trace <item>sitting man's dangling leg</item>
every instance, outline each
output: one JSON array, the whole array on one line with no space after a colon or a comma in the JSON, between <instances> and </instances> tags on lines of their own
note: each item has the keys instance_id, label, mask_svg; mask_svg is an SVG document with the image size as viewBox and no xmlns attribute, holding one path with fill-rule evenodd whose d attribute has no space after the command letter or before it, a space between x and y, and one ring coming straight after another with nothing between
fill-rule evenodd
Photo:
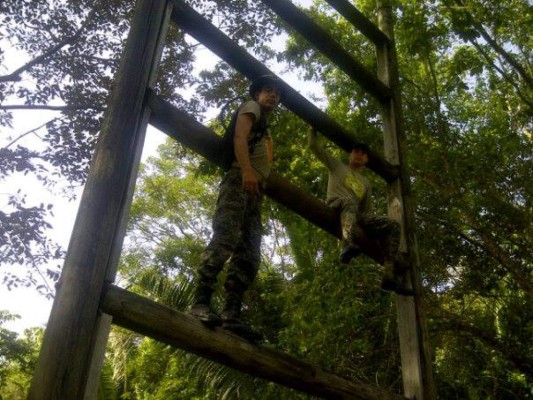
<instances>
[{"instance_id":1,"label":"sitting man's dangling leg","mask_svg":"<svg viewBox=\"0 0 533 400\"><path fill-rule=\"evenodd\" d=\"M350 261L361 254L361 250L356 243L357 239L357 230L360 229L357 223L357 210L358 206L353 200L345 203L341 206L340 215L340 219L342 234L343 247L341 250L339 257L342 264L349 264Z\"/></svg>"},{"instance_id":2,"label":"sitting man's dangling leg","mask_svg":"<svg viewBox=\"0 0 533 400\"><path fill-rule=\"evenodd\" d=\"M383 266L384 270L381 284L381 288L388 291L393 291L400 295L411 296L414 294L413 290L406 287L401 278L397 270L397 259L401 232L400 225L397 221L384 216L369 215L361 222L364 226L364 228L370 235L383 240L384 244L384 262Z\"/></svg>"}]
</instances>

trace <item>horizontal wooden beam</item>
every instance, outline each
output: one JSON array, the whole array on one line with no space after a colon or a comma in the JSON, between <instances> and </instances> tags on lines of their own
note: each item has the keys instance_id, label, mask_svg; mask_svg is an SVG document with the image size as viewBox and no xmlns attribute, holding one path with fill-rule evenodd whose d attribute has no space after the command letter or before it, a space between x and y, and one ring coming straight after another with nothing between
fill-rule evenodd
<instances>
[{"instance_id":1,"label":"horizontal wooden beam","mask_svg":"<svg viewBox=\"0 0 533 400\"><path fill-rule=\"evenodd\" d=\"M101 305L102 311L112 316L115 324L153 338L157 340L241 371L312 395L330 399L389 400L405 400L405 397L378 389L368 384L355 382L311 364L305 363L291 356L266 348L254 345L220 328L208 329L197 319L110 284L105 291Z\"/></svg>"},{"instance_id":2,"label":"horizontal wooden beam","mask_svg":"<svg viewBox=\"0 0 533 400\"><path fill-rule=\"evenodd\" d=\"M313 46L326 56L343 71L363 88L367 92L382 103L389 99L392 94L390 88L377 78L376 74L369 72L365 66L358 61L348 52L321 27L317 24L302 11L288 0L260 0L267 5L283 19L290 24L292 28L298 32Z\"/></svg>"},{"instance_id":3,"label":"horizontal wooden beam","mask_svg":"<svg viewBox=\"0 0 533 400\"><path fill-rule=\"evenodd\" d=\"M348 0L327 0L325 1L334 8L356 28L376 45L380 47L390 44L390 40L385 33L380 30L376 25L363 14Z\"/></svg>"},{"instance_id":4,"label":"horizontal wooden beam","mask_svg":"<svg viewBox=\"0 0 533 400\"><path fill-rule=\"evenodd\" d=\"M200 42L250 80L266 74L275 74L233 41L183 1L173 0L173 7L172 20L182 29ZM346 130L286 83L281 80L281 85L284 92L283 105L293 112L324 135L338 146L346 151L350 151L356 144L361 143L356 138L356 134ZM368 167L387 181L392 181L399 176L399 167L388 163L380 153L370 150Z\"/></svg>"},{"instance_id":5,"label":"horizontal wooden beam","mask_svg":"<svg viewBox=\"0 0 533 400\"><path fill-rule=\"evenodd\" d=\"M220 148L222 139L211 130L200 123L192 117L156 95L153 91L149 91L147 97L147 105L151 108L150 124L217 165L222 166ZM320 228L337 237L341 237L339 221L339 217L334 210L326 206L324 202L293 184L273 171L267 182L266 193L271 198ZM383 263L383 253L378 243L361 234L358 243L365 254L379 263Z\"/></svg>"}]
</instances>

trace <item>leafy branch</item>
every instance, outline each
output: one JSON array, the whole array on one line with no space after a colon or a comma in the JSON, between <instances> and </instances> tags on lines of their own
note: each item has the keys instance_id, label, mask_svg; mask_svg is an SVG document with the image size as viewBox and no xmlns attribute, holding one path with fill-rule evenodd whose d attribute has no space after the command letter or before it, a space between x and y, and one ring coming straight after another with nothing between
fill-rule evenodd
<instances>
[{"instance_id":1,"label":"leafy branch","mask_svg":"<svg viewBox=\"0 0 533 400\"><path fill-rule=\"evenodd\" d=\"M471 230L475 232L478 237L477 239L470 234L465 233L465 231L452 222L436 217L429 213L423 213L425 219L432 220L472 245L477 247L483 250L508 271L518 285L529 299L533 302L533 287L531 280L526 272L522 271L520 262L515 261L502 249L500 245L489 232L476 222L473 216L465 211L460 211L461 223L467 225Z\"/></svg>"},{"instance_id":2,"label":"leafy branch","mask_svg":"<svg viewBox=\"0 0 533 400\"><path fill-rule=\"evenodd\" d=\"M465 318L464 314L460 316L441 308L437 311L441 314L437 316L436 322L440 329L445 329L472 340L480 341L491 348L499 352L501 356L507 359L525 374L530 376L533 372L533 360L529 359L526 354L519 352L512 346L504 344L499 338L492 334L486 329L481 328Z\"/></svg>"},{"instance_id":3,"label":"leafy branch","mask_svg":"<svg viewBox=\"0 0 533 400\"><path fill-rule=\"evenodd\" d=\"M34 133L48 124L58 119L59 118L54 118L50 120L41 125L26 132L20 135L5 146L2 148L6 149L8 148L26 136L32 133Z\"/></svg>"},{"instance_id":4,"label":"leafy branch","mask_svg":"<svg viewBox=\"0 0 533 400\"><path fill-rule=\"evenodd\" d=\"M466 22L486 41L488 45L510 65L511 65L514 69L529 87L533 88L533 79L517 60L499 44L497 42L486 30L466 9L466 7L462 0L454 0L455 6L445 3L446 6L453 15L457 15L457 8L460 8L462 13L461 17L464 17ZM472 35L466 35L469 41L474 44L477 43L475 39Z\"/></svg>"},{"instance_id":5,"label":"leafy branch","mask_svg":"<svg viewBox=\"0 0 533 400\"><path fill-rule=\"evenodd\" d=\"M528 105L531 110L533 110L533 104L522 92L519 86L505 71L500 68L495 64L487 53L476 41L472 41L472 44L488 63L490 65L503 77L503 79L516 89L518 95L524 103Z\"/></svg>"},{"instance_id":6,"label":"leafy branch","mask_svg":"<svg viewBox=\"0 0 533 400\"><path fill-rule=\"evenodd\" d=\"M89 24L94 16L95 10L93 9L81 26L73 35L66 37L55 45L51 47L43 53L27 63L18 68L14 71L7 75L0 76L0 82L20 81L22 79L20 75L34 66L43 63L60 50L65 47L77 41L81 36L83 32Z\"/></svg>"}]
</instances>

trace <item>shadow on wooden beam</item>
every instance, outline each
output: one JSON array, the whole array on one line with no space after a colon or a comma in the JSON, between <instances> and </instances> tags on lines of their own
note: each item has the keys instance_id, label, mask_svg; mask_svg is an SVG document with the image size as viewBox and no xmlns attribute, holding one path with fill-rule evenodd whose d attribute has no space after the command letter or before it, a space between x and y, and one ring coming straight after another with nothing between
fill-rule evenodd
<instances>
[{"instance_id":1,"label":"shadow on wooden beam","mask_svg":"<svg viewBox=\"0 0 533 400\"><path fill-rule=\"evenodd\" d=\"M329 399L392 400L406 399L399 395L383 391L367 384L354 382L338 375L324 370L316 366L302 362L291 356L249 343L220 328L212 330L205 327L197 319L115 286L111 285L106 288L101 307L102 311L113 316L113 323L192 353L258 377L313 395Z\"/></svg>"}]
</instances>

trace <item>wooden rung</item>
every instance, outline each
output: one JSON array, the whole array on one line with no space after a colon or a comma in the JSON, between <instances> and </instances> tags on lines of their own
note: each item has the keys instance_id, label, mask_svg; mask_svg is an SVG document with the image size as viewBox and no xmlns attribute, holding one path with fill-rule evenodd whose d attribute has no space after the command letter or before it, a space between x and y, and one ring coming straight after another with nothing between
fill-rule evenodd
<instances>
[{"instance_id":1,"label":"wooden rung","mask_svg":"<svg viewBox=\"0 0 533 400\"><path fill-rule=\"evenodd\" d=\"M113 317L113 323L192 353L252 375L313 395L330 399L391 400L401 400L405 397L378 389L368 384L352 381L314 365L303 362L289 355L249 343L220 328L208 329L195 318L113 285L106 288L101 307L103 311Z\"/></svg>"},{"instance_id":2,"label":"wooden rung","mask_svg":"<svg viewBox=\"0 0 533 400\"><path fill-rule=\"evenodd\" d=\"M348 0L325 0L355 27L364 35L369 39L377 46L389 45L391 40L370 20L363 14Z\"/></svg>"},{"instance_id":3,"label":"wooden rung","mask_svg":"<svg viewBox=\"0 0 533 400\"><path fill-rule=\"evenodd\" d=\"M363 64L358 61L335 40L331 36L330 34L317 24L302 11L288 0L261 0L289 24L316 48L363 88L366 92L370 94L380 102L384 102L391 98L392 93L390 88L377 78L376 74L371 73Z\"/></svg>"}]
</instances>

